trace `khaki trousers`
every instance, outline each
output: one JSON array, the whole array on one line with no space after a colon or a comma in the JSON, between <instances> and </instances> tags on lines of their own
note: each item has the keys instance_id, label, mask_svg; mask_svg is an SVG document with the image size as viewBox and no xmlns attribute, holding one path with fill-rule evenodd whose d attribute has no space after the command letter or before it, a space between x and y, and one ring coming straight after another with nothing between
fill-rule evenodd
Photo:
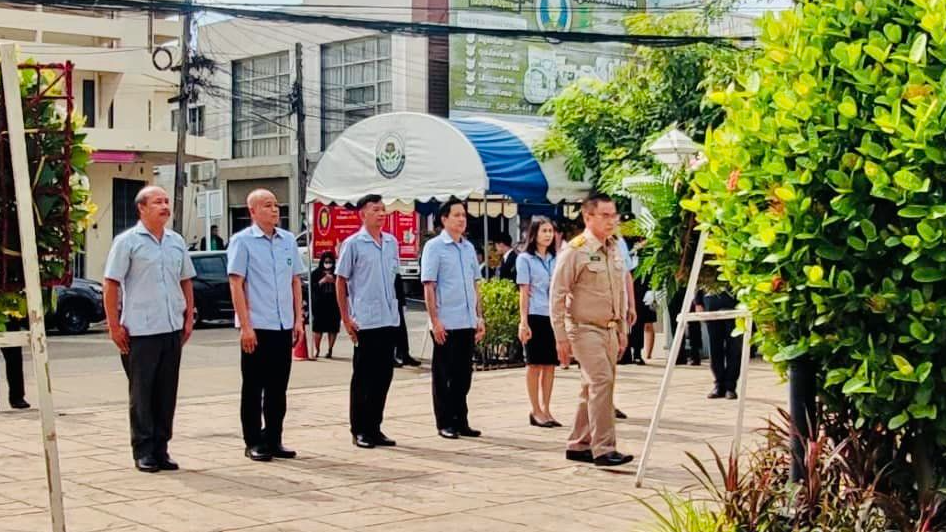
<instances>
[{"instance_id":1,"label":"khaki trousers","mask_svg":"<svg viewBox=\"0 0 946 532\"><path fill-rule=\"evenodd\" d=\"M584 451L590 449L595 458L616 450L615 424L613 399L618 351L618 328L608 329L590 325L575 325L569 334L572 346L573 355L580 365L581 379L581 387L577 412L567 446L568 450Z\"/></svg>"}]
</instances>

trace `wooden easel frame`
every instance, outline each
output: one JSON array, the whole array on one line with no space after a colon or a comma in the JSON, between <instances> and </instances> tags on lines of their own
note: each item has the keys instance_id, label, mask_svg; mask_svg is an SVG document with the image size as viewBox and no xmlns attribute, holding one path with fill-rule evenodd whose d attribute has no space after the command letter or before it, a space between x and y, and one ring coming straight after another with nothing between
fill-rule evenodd
<instances>
[{"instance_id":1,"label":"wooden easel frame","mask_svg":"<svg viewBox=\"0 0 946 532\"><path fill-rule=\"evenodd\" d=\"M12 44L0 44L0 70L4 91L4 100L7 118L16 203L19 207L17 211L28 313L28 331L0 333L0 347L30 347L37 385L52 528L52 532L66 532L57 437L49 371L47 343L33 212L31 206L33 202L27 155L16 46Z\"/></svg>"},{"instance_id":2,"label":"wooden easel frame","mask_svg":"<svg viewBox=\"0 0 946 532\"><path fill-rule=\"evenodd\" d=\"M733 452L740 450L745 407L745 398L751 338L753 326L752 315L746 310L732 310L697 312L690 312L695 295L700 271L703 265L707 234L705 231L701 233L691 269L681 312L677 318L677 326L674 334L658 396L655 406L635 480L635 486L641 487L646 473L646 469L669 389L678 354L681 348L687 324L696 321L710 321L745 318L739 382L738 410L732 447Z\"/></svg>"}]
</instances>

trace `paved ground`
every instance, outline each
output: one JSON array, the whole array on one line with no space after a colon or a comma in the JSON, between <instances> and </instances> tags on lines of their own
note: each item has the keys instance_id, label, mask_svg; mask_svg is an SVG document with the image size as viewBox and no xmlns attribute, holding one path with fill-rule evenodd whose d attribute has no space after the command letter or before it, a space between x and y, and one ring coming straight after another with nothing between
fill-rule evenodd
<instances>
[{"instance_id":1,"label":"paved ground","mask_svg":"<svg viewBox=\"0 0 946 532\"><path fill-rule=\"evenodd\" d=\"M116 359L110 372L79 372L105 363L115 352L96 335L79 338L98 342L78 345L76 339L60 338L54 341L84 347L84 356L61 357L53 344L53 383L60 416L57 420L69 531L201 532L224 531L282 532L366 530L401 531L521 531L646 530L649 517L635 498L655 497L654 487L677 489L692 482L683 468L685 450L708 456L707 443L725 451L729 446L737 402L704 399L710 383L708 366L679 368L653 459L647 489L633 488L634 465L613 471L564 461L562 445L568 430L529 427L522 369L477 373L470 396L472 424L485 431L483 438L449 441L437 437L433 428L429 374L426 370L398 370L388 403L385 432L398 441L398 447L365 451L352 447L347 426L349 360L295 363L285 441L300 452L300 459L258 465L243 458L238 419L237 373L232 344L208 345L214 334L236 335L231 331L215 331L190 347L182 374L182 392L171 450L184 469L178 472L147 475L131 469L123 377ZM0 421L0 532L37 532L49 529L37 412L2 411ZM631 417L619 424L619 447L626 452L640 453L662 369L655 364L644 367L621 366L617 402ZM785 392L767 366L757 362L750 366L746 422L757 427L783 403ZM574 369L558 372L552 410L565 423L571 420L579 373Z\"/></svg>"}]
</instances>

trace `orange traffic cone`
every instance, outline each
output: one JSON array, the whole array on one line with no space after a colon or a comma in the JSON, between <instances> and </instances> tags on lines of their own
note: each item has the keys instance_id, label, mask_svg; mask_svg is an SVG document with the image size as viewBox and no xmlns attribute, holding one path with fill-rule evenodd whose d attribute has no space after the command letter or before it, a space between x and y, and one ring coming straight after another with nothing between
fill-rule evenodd
<instances>
[{"instance_id":1,"label":"orange traffic cone","mask_svg":"<svg viewBox=\"0 0 946 532\"><path fill-rule=\"evenodd\" d=\"M293 359L297 361L304 361L308 360L308 344L306 334L303 334L297 342L293 348Z\"/></svg>"}]
</instances>

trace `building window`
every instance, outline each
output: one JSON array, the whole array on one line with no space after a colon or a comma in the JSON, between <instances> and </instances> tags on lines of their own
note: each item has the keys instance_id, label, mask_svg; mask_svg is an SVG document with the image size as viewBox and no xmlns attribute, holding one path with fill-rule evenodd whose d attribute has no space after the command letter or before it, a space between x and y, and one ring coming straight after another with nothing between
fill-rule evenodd
<instances>
[{"instance_id":1,"label":"building window","mask_svg":"<svg viewBox=\"0 0 946 532\"><path fill-rule=\"evenodd\" d=\"M248 227L252 224L248 208L244 206L230 206L230 228L231 234L235 234L240 231ZM279 207L280 218L279 227L288 230L289 226L289 208L288 204L280 204Z\"/></svg>"},{"instance_id":2,"label":"building window","mask_svg":"<svg viewBox=\"0 0 946 532\"><path fill-rule=\"evenodd\" d=\"M322 72L321 76L322 106L322 150L326 148L348 127L367 117L392 111L391 41L389 35L328 44L322 46Z\"/></svg>"},{"instance_id":3,"label":"building window","mask_svg":"<svg viewBox=\"0 0 946 532\"><path fill-rule=\"evenodd\" d=\"M288 51L275 54L251 58L233 62L232 68L233 80L233 158L284 155L289 154L290 128L290 72Z\"/></svg>"},{"instance_id":4,"label":"building window","mask_svg":"<svg viewBox=\"0 0 946 532\"><path fill-rule=\"evenodd\" d=\"M135 203L135 197L139 190L145 186L145 182L143 181L114 178L112 181L112 224L113 238L136 224L138 220L138 216L137 207Z\"/></svg>"},{"instance_id":5,"label":"building window","mask_svg":"<svg viewBox=\"0 0 946 532\"><path fill-rule=\"evenodd\" d=\"M85 127L94 128L96 124L96 101L95 80L82 80L82 112L85 117Z\"/></svg>"},{"instance_id":6,"label":"building window","mask_svg":"<svg viewBox=\"0 0 946 532\"><path fill-rule=\"evenodd\" d=\"M187 126L189 135L200 136L204 136L205 110L205 106L202 105L198 106L192 106L188 108L188 122ZM171 112L171 131L177 131L178 125L179 109L173 109Z\"/></svg>"}]
</instances>

